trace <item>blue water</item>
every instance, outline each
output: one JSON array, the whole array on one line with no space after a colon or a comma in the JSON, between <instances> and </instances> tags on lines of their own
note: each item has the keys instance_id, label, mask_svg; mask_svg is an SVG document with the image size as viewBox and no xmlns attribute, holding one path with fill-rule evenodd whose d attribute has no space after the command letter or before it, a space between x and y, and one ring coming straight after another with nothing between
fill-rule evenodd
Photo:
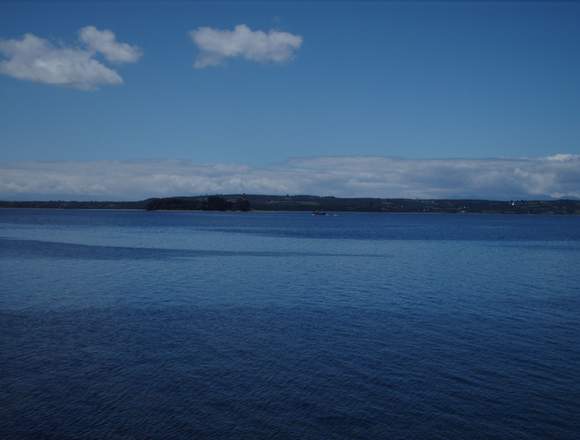
<instances>
[{"instance_id":1,"label":"blue water","mask_svg":"<svg viewBox=\"0 0 580 440\"><path fill-rule=\"evenodd\" d=\"M323 217L300 213L214 213L102 211L0 210L0 439L580 439L580 216L425 215L345 214Z\"/></svg>"}]
</instances>

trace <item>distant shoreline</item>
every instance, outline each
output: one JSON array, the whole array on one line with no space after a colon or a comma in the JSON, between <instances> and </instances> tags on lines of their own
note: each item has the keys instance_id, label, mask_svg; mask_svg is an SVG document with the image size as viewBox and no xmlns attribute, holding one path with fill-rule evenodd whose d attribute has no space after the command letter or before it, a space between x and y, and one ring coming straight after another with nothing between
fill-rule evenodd
<instances>
[{"instance_id":1,"label":"distant shoreline","mask_svg":"<svg viewBox=\"0 0 580 440\"><path fill-rule=\"evenodd\" d=\"M17 210L25 211L30 210L73 211L81 211L88 212L93 211L108 212L155 212L168 214L173 213L206 214L221 214L244 215L249 213L254 214L270 214L275 215L280 214L313 215L309 211L301 210L270 210L228 211L202 210L171 209L150 211L139 208L72 208L18 207L10 207L0 206L0 211ZM335 217L344 214L375 214L379 215L383 214L394 215L431 215L435 216L444 215L459 215L463 216L480 215L534 216L572 216L570 217L580 216L580 212L570 213L546 212L490 212L430 212L408 211L387 212L371 211L332 211L328 213L327 217Z\"/></svg>"},{"instance_id":2,"label":"distant shoreline","mask_svg":"<svg viewBox=\"0 0 580 440\"><path fill-rule=\"evenodd\" d=\"M377 198L348 198L300 195L289 196L266 195L227 194L229 195L218 195L153 198L137 201L0 201L0 208L47 209L117 210L177 211L230 212L234 211L275 212L313 212L317 213L348 212L406 213L433 213L466 214L473 213L486 214L580 214L580 200L516 200L510 201L467 199L399 199Z\"/></svg>"}]
</instances>

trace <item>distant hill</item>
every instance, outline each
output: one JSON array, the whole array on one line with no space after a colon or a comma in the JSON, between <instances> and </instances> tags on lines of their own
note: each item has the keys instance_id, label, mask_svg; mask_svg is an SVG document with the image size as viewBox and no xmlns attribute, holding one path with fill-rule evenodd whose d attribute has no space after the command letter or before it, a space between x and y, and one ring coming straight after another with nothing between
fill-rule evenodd
<instances>
[{"instance_id":1,"label":"distant hill","mask_svg":"<svg viewBox=\"0 0 580 440\"><path fill-rule=\"evenodd\" d=\"M437 199L407 199L326 197L306 195L260 195L230 194L202 196L154 198L138 201L0 201L0 208L45 208L68 209L134 209L155 211L162 210L198 210L221 211L333 211L402 213L406 212L439 213L503 213L526 214L580 214L580 200L560 200L542 201L522 200L512 201Z\"/></svg>"}]
</instances>

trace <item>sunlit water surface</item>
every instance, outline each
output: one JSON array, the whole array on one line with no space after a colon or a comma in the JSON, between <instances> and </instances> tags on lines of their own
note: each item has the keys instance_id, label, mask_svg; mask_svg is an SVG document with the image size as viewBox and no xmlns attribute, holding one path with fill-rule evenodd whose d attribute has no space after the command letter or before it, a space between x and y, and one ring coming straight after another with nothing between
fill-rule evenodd
<instances>
[{"instance_id":1,"label":"sunlit water surface","mask_svg":"<svg viewBox=\"0 0 580 440\"><path fill-rule=\"evenodd\" d=\"M348 214L318 216L302 213L218 213L27 210L0 210L0 439L580 439L580 216L426 215Z\"/></svg>"}]
</instances>

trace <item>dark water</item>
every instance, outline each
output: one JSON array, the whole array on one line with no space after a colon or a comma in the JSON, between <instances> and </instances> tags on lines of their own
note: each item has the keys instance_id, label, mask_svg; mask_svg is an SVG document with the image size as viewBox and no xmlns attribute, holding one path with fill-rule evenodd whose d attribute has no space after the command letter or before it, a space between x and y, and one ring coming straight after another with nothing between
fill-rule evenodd
<instances>
[{"instance_id":1,"label":"dark water","mask_svg":"<svg viewBox=\"0 0 580 440\"><path fill-rule=\"evenodd\" d=\"M0 210L0 439L580 439L580 217L537 216L343 214L325 217L302 214L236 214L23 210Z\"/></svg>"}]
</instances>

